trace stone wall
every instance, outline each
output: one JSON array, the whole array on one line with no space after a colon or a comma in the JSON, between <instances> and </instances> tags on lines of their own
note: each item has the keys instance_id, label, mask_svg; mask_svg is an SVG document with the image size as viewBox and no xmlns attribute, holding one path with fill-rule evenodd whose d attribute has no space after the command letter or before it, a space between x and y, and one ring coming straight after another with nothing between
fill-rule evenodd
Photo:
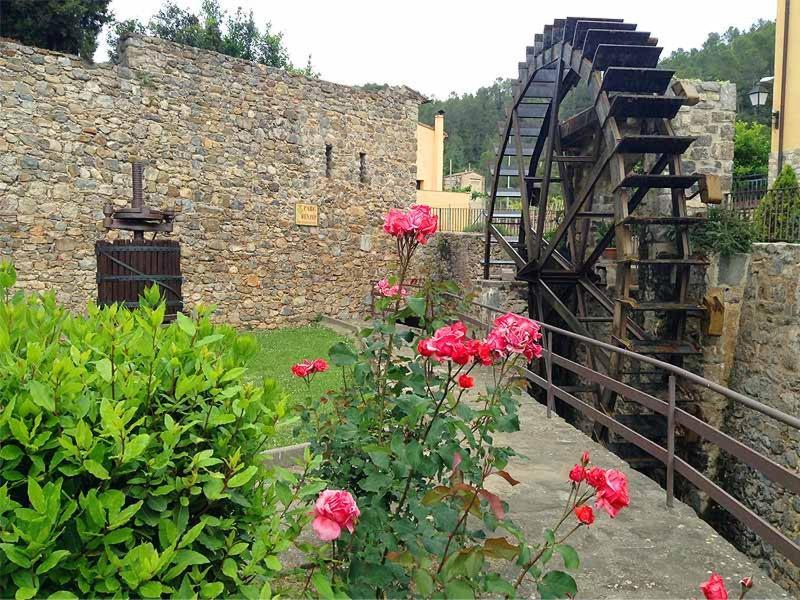
<instances>
[{"instance_id":1,"label":"stone wall","mask_svg":"<svg viewBox=\"0 0 800 600\"><path fill-rule=\"evenodd\" d=\"M800 149L792 149L783 151L783 164L792 166L796 173L800 174ZM778 171L778 157L777 152L770 153L768 170L770 187L779 174Z\"/></svg>"},{"instance_id":2,"label":"stone wall","mask_svg":"<svg viewBox=\"0 0 800 600\"><path fill-rule=\"evenodd\" d=\"M742 298L737 341L730 381L731 388L790 415L800 415L800 244L755 244L751 257ZM800 497L783 489L739 463L732 460L724 464L720 477L726 490L742 500L792 539L800 539ZM732 403L726 413L724 427L731 435L794 472L800 470L800 432L759 413ZM784 559L733 520L728 519L726 528L737 544L765 567L774 580L795 593L800 593L800 571L797 566Z\"/></svg>"},{"instance_id":3,"label":"stone wall","mask_svg":"<svg viewBox=\"0 0 800 600\"><path fill-rule=\"evenodd\" d=\"M265 327L308 322L320 313L347 318L361 311L371 284L386 271L392 247L380 232L382 215L392 206L406 206L414 201L417 109L421 96L404 87L371 92L296 75L214 53L181 46L153 38L133 37L123 41L121 65L89 65L73 57L0 40L0 254L15 261L23 288L55 291L59 300L78 310L96 296L94 242L106 236L101 224L104 203L128 204L131 194L130 161L135 158L145 160L145 199L153 207L177 206L181 209L173 236L181 241L186 302L216 303L219 318L244 327ZM294 225L294 204L300 201L319 205L319 228ZM333 148L332 170L326 177L326 143ZM360 169L360 153L365 153L365 182Z\"/></svg>"},{"instance_id":4,"label":"stone wall","mask_svg":"<svg viewBox=\"0 0 800 600\"><path fill-rule=\"evenodd\" d=\"M685 173L690 174L695 172L720 175L723 192L730 191L732 183L734 143L734 126L736 115L736 84L728 82L689 80L680 80L693 86L698 93L700 101L696 105L682 107L672 122L676 135L684 135L697 136L696 140L684 155L682 167ZM695 205L704 206L696 200Z\"/></svg>"}]
</instances>

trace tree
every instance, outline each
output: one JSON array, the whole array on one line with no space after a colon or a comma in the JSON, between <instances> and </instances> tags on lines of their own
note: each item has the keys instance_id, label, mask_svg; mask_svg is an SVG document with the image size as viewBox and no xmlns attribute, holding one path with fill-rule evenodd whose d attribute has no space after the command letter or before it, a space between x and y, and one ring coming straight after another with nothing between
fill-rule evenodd
<instances>
[{"instance_id":1,"label":"tree","mask_svg":"<svg viewBox=\"0 0 800 600\"><path fill-rule=\"evenodd\" d=\"M252 11L244 12L240 7L231 15L222 9L218 0L204 0L197 15L168 0L146 25L137 20L117 22L108 33L107 41L111 48L110 57L113 62L118 60L117 48L120 38L129 33L143 33L189 46L218 52L273 67L285 69L313 77L320 76L313 69L310 60L304 69L295 69L290 60L288 52L283 43L283 33L272 31L271 23L267 21L262 31L255 22Z\"/></svg>"},{"instance_id":2,"label":"tree","mask_svg":"<svg viewBox=\"0 0 800 600\"><path fill-rule=\"evenodd\" d=\"M97 46L97 38L103 26L112 21L113 16L109 8L110 0L14 0L9 2L3 1L0 7L0 36L12 38L24 44L76 55L91 61Z\"/></svg>"},{"instance_id":3,"label":"tree","mask_svg":"<svg viewBox=\"0 0 800 600\"><path fill-rule=\"evenodd\" d=\"M701 48L688 50L678 49L660 63L661 67L675 70L678 77L708 80L731 81L737 85L737 112L740 119L757 121L769 125L769 111L755 109L749 101L748 92L763 77L773 74L774 58L775 21L758 20L746 32L732 27L723 33L711 33Z\"/></svg>"},{"instance_id":4,"label":"tree","mask_svg":"<svg viewBox=\"0 0 800 600\"><path fill-rule=\"evenodd\" d=\"M482 87L474 93L466 93L462 95L452 94L444 101L435 100L421 106L419 117L421 122L432 124L435 114L440 110L445 110L445 130L449 136L445 146L445 167L449 170L451 159L453 172L466 170L470 165L488 177L490 163L494 155L499 138L498 123L505 119L505 106L511 97L511 81L499 78L490 86Z\"/></svg>"},{"instance_id":5,"label":"tree","mask_svg":"<svg viewBox=\"0 0 800 600\"><path fill-rule=\"evenodd\" d=\"M766 175L768 171L768 164L771 145L770 132L768 127L759 123L737 120L735 124L734 145L734 176Z\"/></svg>"}]
</instances>

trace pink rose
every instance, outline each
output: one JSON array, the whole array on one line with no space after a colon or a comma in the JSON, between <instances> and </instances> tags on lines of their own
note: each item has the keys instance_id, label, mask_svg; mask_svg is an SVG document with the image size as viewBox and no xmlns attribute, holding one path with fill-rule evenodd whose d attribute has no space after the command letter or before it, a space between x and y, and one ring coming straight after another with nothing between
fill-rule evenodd
<instances>
[{"instance_id":1,"label":"pink rose","mask_svg":"<svg viewBox=\"0 0 800 600\"><path fill-rule=\"evenodd\" d=\"M605 471L601 468L597 467L593 467L586 472L586 480L589 484L591 486L598 490L605 485L606 480L605 477Z\"/></svg>"},{"instance_id":2,"label":"pink rose","mask_svg":"<svg viewBox=\"0 0 800 600\"><path fill-rule=\"evenodd\" d=\"M584 451L582 454L581 459L581 463L584 467L589 464L590 460L590 456L588 451Z\"/></svg>"},{"instance_id":3,"label":"pink rose","mask_svg":"<svg viewBox=\"0 0 800 600\"><path fill-rule=\"evenodd\" d=\"M542 337L539 324L525 317L512 313L508 313L494 320L494 326L486 338L486 342L489 346L498 356L507 357L512 354L524 355L529 361L535 358L540 358L542 354L542 347L537 343Z\"/></svg>"},{"instance_id":4,"label":"pink rose","mask_svg":"<svg viewBox=\"0 0 800 600\"><path fill-rule=\"evenodd\" d=\"M743 590L748 590L752 588L754 584L752 579L753 578L748 576L740 580L740 585L742 586Z\"/></svg>"},{"instance_id":5,"label":"pink rose","mask_svg":"<svg viewBox=\"0 0 800 600\"><path fill-rule=\"evenodd\" d=\"M407 214L395 208L389 210L385 218L383 230L390 235L396 237L402 237L411 231L411 225Z\"/></svg>"},{"instance_id":6,"label":"pink rose","mask_svg":"<svg viewBox=\"0 0 800 600\"><path fill-rule=\"evenodd\" d=\"M491 347L486 343L476 340L473 349L473 353L475 361L480 363L485 366L493 365L494 359Z\"/></svg>"},{"instance_id":7,"label":"pink rose","mask_svg":"<svg viewBox=\"0 0 800 600\"><path fill-rule=\"evenodd\" d=\"M291 369L292 372L295 376L303 378L310 376L314 371L314 366L312 361L305 360L292 366Z\"/></svg>"},{"instance_id":8,"label":"pink rose","mask_svg":"<svg viewBox=\"0 0 800 600\"><path fill-rule=\"evenodd\" d=\"M578 483L582 481L586 478L586 471L582 465L576 464L571 470L569 474L569 479L574 482Z\"/></svg>"},{"instance_id":9,"label":"pink rose","mask_svg":"<svg viewBox=\"0 0 800 600\"><path fill-rule=\"evenodd\" d=\"M728 600L728 595L724 581L718 574L712 573L708 581L702 584L700 588L707 600Z\"/></svg>"},{"instance_id":10,"label":"pink rose","mask_svg":"<svg viewBox=\"0 0 800 600\"><path fill-rule=\"evenodd\" d=\"M474 385L474 378L470 376L465 373L459 376L457 382L460 388L465 389L471 389Z\"/></svg>"},{"instance_id":11,"label":"pink rose","mask_svg":"<svg viewBox=\"0 0 800 600\"><path fill-rule=\"evenodd\" d=\"M594 513L591 507L584 504L582 504L575 507L574 512L578 520L583 524L590 525L594 522L595 518Z\"/></svg>"},{"instance_id":12,"label":"pink rose","mask_svg":"<svg viewBox=\"0 0 800 600\"><path fill-rule=\"evenodd\" d=\"M324 359L318 358L313 361L312 365L313 367L313 371L317 373L321 373L327 371L329 367L328 363Z\"/></svg>"},{"instance_id":13,"label":"pink rose","mask_svg":"<svg viewBox=\"0 0 800 600\"><path fill-rule=\"evenodd\" d=\"M360 516L360 512L353 497L349 492L340 490L326 490L321 493L316 501L313 513L314 519L312 523L312 528L319 539L326 542L337 539L341 534L343 528L353 533L355 524Z\"/></svg>"},{"instance_id":14,"label":"pink rose","mask_svg":"<svg viewBox=\"0 0 800 600\"><path fill-rule=\"evenodd\" d=\"M418 342L417 349L418 353L426 358L432 356L434 352L433 348L429 346L430 339L422 339Z\"/></svg>"},{"instance_id":15,"label":"pink rose","mask_svg":"<svg viewBox=\"0 0 800 600\"><path fill-rule=\"evenodd\" d=\"M438 230L438 216L432 215L430 207L423 205L412 205L407 212L396 209L390 209L384 219L384 231L390 235L400 238L407 237L412 237L420 244L426 244L428 240Z\"/></svg>"},{"instance_id":16,"label":"pink rose","mask_svg":"<svg viewBox=\"0 0 800 600\"><path fill-rule=\"evenodd\" d=\"M628 491L628 484L626 476L622 472L612 469L605 471L605 483L602 487L598 488L595 506L598 508L604 508L611 518L615 518L621 509L628 506L630 502Z\"/></svg>"},{"instance_id":17,"label":"pink rose","mask_svg":"<svg viewBox=\"0 0 800 600\"><path fill-rule=\"evenodd\" d=\"M438 216L432 216L430 207L423 205L411 205L408 215L408 218L416 238L417 242L423 245L427 243L429 237L436 233L438 226Z\"/></svg>"},{"instance_id":18,"label":"pink rose","mask_svg":"<svg viewBox=\"0 0 800 600\"><path fill-rule=\"evenodd\" d=\"M435 358L440 361L453 358L454 349L457 353L462 350L467 334L465 325L460 321L451 325L443 327L435 331L433 337L426 341L428 349L432 350Z\"/></svg>"},{"instance_id":19,"label":"pink rose","mask_svg":"<svg viewBox=\"0 0 800 600\"><path fill-rule=\"evenodd\" d=\"M404 288L401 290L398 283L391 286L386 276L375 284L374 288L381 296L386 297L395 298L399 296L403 297L403 298L408 296L408 290Z\"/></svg>"}]
</instances>

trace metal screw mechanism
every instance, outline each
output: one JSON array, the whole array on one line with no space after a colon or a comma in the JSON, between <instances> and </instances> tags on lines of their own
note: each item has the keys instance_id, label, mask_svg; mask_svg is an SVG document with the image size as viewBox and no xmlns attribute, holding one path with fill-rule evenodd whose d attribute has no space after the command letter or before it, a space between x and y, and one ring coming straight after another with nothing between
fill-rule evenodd
<instances>
[{"instance_id":1,"label":"metal screw mechanism","mask_svg":"<svg viewBox=\"0 0 800 600\"><path fill-rule=\"evenodd\" d=\"M140 162L134 162L132 166L132 184L133 190L132 207L137 208L141 208L143 205L143 176L144 164Z\"/></svg>"},{"instance_id":2,"label":"metal screw mechanism","mask_svg":"<svg viewBox=\"0 0 800 600\"><path fill-rule=\"evenodd\" d=\"M162 210L152 209L145 205L143 193L143 179L144 163L136 161L132 165L132 182L133 194L130 206L123 208L116 208L111 204L107 204L104 208L104 225L109 229L127 230L132 231L134 240L144 240L144 232L163 232L168 233L172 231L172 224L175 214L174 210L166 209Z\"/></svg>"}]
</instances>

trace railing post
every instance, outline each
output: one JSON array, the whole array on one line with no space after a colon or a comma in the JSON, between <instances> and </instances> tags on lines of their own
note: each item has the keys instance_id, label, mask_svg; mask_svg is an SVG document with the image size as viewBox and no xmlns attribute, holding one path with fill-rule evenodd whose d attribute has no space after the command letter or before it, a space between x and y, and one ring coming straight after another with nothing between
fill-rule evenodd
<instances>
[{"instance_id":1,"label":"railing post","mask_svg":"<svg viewBox=\"0 0 800 600\"><path fill-rule=\"evenodd\" d=\"M547 331L545 336L546 340L545 357L547 388L547 418L551 418L551 413L554 406L554 397L552 377L552 332Z\"/></svg>"},{"instance_id":2,"label":"railing post","mask_svg":"<svg viewBox=\"0 0 800 600\"><path fill-rule=\"evenodd\" d=\"M669 400L667 418L667 452L666 475L666 501L667 507L673 507L674 489L674 463L675 441L675 415L676 393L676 381L675 376L671 374L668 379L668 386Z\"/></svg>"}]
</instances>

